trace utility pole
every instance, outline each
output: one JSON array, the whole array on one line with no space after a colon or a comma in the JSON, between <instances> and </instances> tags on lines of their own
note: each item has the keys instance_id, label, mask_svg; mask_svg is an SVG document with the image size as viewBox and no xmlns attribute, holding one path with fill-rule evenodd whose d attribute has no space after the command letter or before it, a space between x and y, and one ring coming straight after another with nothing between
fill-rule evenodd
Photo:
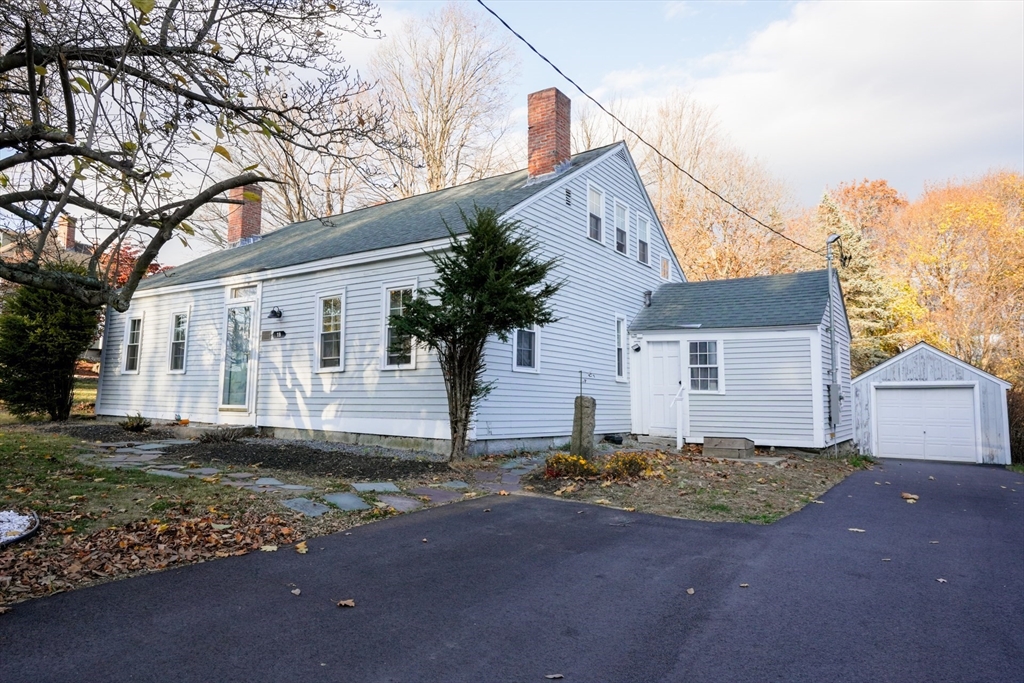
<instances>
[{"instance_id":1,"label":"utility pole","mask_svg":"<svg viewBox=\"0 0 1024 683\"><path fill-rule=\"evenodd\" d=\"M835 441L836 427L840 417L840 385L837 373L838 368L837 351L835 337L835 312L833 292L833 282L832 247L834 243L840 240L840 234L831 234L826 241L826 253L829 300L830 371L829 398L829 418L832 436L837 456L838 450Z\"/></svg>"}]
</instances>

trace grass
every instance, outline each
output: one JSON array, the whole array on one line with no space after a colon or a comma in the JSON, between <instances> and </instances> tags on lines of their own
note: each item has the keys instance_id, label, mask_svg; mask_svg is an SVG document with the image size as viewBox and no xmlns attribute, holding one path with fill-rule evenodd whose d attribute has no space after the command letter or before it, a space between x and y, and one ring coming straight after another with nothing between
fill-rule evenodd
<instances>
[{"instance_id":1,"label":"grass","mask_svg":"<svg viewBox=\"0 0 1024 683\"><path fill-rule=\"evenodd\" d=\"M75 380L74 397L74 402L76 405L81 404L88 404L90 407L89 413L92 413L91 407L95 405L97 394L98 379L94 378L83 378Z\"/></svg>"},{"instance_id":2,"label":"grass","mask_svg":"<svg viewBox=\"0 0 1024 683\"><path fill-rule=\"evenodd\" d=\"M1007 465L1007 469L1014 472L1024 474L1024 464L1020 463L1015 464Z\"/></svg>"}]
</instances>

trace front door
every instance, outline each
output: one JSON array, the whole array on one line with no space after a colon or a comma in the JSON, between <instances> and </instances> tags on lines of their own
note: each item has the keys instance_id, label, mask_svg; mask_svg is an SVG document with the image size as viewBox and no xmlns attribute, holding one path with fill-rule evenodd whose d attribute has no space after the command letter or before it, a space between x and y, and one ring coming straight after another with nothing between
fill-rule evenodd
<instances>
[{"instance_id":1,"label":"front door","mask_svg":"<svg viewBox=\"0 0 1024 683\"><path fill-rule=\"evenodd\" d=\"M677 429L677 408L673 403L681 385L680 346L678 340L668 342L647 342L650 373L650 416L648 425L650 436L675 436Z\"/></svg>"},{"instance_id":2,"label":"front door","mask_svg":"<svg viewBox=\"0 0 1024 683\"><path fill-rule=\"evenodd\" d=\"M254 302L228 304L225 337L225 354L223 370L221 405L226 408L234 408L248 410L250 406L250 368L252 352L252 338Z\"/></svg>"}]
</instances>

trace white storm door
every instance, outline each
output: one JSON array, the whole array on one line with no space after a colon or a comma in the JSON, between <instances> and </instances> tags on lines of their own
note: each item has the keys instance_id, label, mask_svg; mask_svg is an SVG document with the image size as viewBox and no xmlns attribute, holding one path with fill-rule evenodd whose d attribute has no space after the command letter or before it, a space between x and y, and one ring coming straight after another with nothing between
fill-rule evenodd
<instances>
[{"instance_id":1,"label":"white storm door","mask_svg":"<svg viewBox=\"0 0 1024 683\"><path fill-rule=\"evenodd\" d=\"M651 436L675 436L677 431L677 413L676 406L672 404L681 385L680 346L679 341L661 342L653 341L647 343L650 374L650 406L649 431Z\"/></svg>"},{"instance_id":2,"label":"white storm door","mask_svg":"<svg viewBox=\"0 0 1024 683\"><path fill-rule=\"evenodd\" d=\"M221 406L225 407L249 409L251 392L249 387L251 376L253 318L254 304L249 302L229 305L227 309L225 339L225 355L223 367Z\"/></svg>"},{"instance_id":3,"label":"white storm door","mask_svg":"<svg viewBox=\"0 0 1024 683\"><path fill-rule=\"evenodd\" d=\"M906 458L943 461L976 462L977 458L974 399L973 387L880 388L876 389L875 403L878 453L880 457Z\"/></svg>"}]
</instances>

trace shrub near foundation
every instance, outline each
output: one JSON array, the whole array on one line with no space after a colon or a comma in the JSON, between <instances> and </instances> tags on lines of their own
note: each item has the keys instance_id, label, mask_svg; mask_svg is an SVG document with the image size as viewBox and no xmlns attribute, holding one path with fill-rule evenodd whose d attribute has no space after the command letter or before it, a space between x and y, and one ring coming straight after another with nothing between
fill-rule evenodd
<instances>
[{"instance_id":1,"label":"shrub near foundation","mask_svg":"<svg viewBox=\"0 0 1024 683\"><path fill-rule=\"evenodd\" d=\"M545 478L550 479L568 477L592 477L599 475L599 470L594 464L582 457L568 454L556 454L546 459Z\"/></svg>"},{"instance_id":2,"label":"shrub near foundation","mask_svg":"<svg viewBox=\"0 0 1024 683\"><path fill-rule=\"evenodd\" d=\"M619 452L611 456L605 464L603 474L605 478L612 480L621 480L638 479L648 475L652 470L650 461L643 453L629 452Z\"/></svg>"}]
</instances>

